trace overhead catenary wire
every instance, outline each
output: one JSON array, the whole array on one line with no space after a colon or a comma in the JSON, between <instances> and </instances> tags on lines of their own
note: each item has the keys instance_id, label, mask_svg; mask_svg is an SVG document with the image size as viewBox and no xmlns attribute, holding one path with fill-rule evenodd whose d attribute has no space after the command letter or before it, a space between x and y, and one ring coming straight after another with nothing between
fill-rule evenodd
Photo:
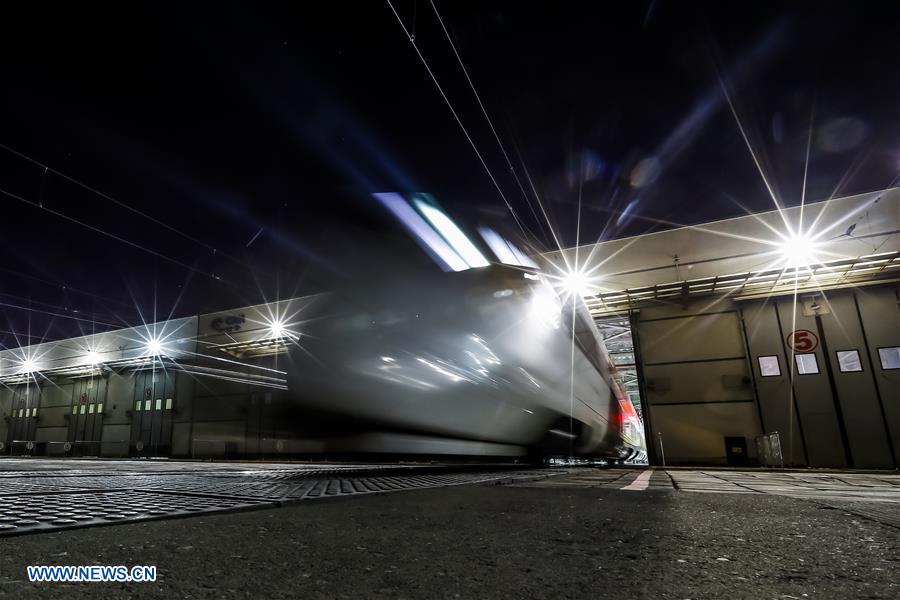
<instances>
[{"instance_id":1,"label":"overhead catenary wire","mask_svg":"<svg viewBox=\"0 0 900 600\"><path fill-rule=\"evenodd\" d=\"M569 264L560 241L553 227L547 212L541 200L536 186L525 163L520 149L514 140L513 142L521 165L524 173L543 215L554 242L559 250L567 269L571 272L571 268Z\"/></svg>"},{"instance_id":2,"label":"overhead catenary wire","mask_svg":"<svg viewBox=\"0 0 900 600\"><path fill-rule=\"evenodd\" d=\"M445 24L438 10L434 0L429 0L437 19L440 24L442 29L481 110L487 122L496 142L509 168L510 173L513 177L527 205L534 215L536 220L540 223L534 210L524 186L503 144L492 120L471 77Z\"/></svg>"},{"instance_id":3,"label":"overhead catenary wire","mask_svg":"<svg viewBox=\"0 0 900 600\"><path fill-rule=\"evenodd\" d=\"M0 265L0 272L5 272L17 277L33 281L55 288L59 288L61 291L74 293L107 303L116 304L133 308L132 304L116 300L113 298L86 291L62 282L49 280L16 270Z\"/></svg>"},{"instance_id":4,"label":"overhead catenary wire","mask_svg":"<svg viewBox=\"0 0 900 600\"><path fill-rule=\"evenodd\" d=\"M27 334L11 330L4 329L0 329L0 335L12 335L16 339L23 338L38 340L38 343L42 342L43 338L39 336ZM0 349L11 349L1 344L0 344Z\"/></svg>"},{"instance_id":5,"label":"overhead catenary wire","mask_svg":"<svg viewBox=\"0 0 900 600\"><path fill-rule=\"evenodd\" d=\"M207 243L147 214L37 160L4 144L0 144L0 148L41 168L41 178L37 202L1 188L0 193L35 208L114 240L132 247L183 268L192 273L196 273L220 282L232 288L237 288L234 284L211 272L205 271L193 265L105 230L72 216L48 207L44 201L48 175L53 174L156 224L211 251L213 256L220 255L247 268L251 273L259 274L259 270L236 258L229 256ZM109 302L134 309L133 305L118 301L112 298L81 290L63 282L47 280L0 266L0 270L54 287L64 292L72 292L105 302ZM51 316L108 327L118 327L127 326L128 322L116 314L111 315L122 323L117 323L57 312L44 311L19 305L4 303L4 307L17 310L37 312ZM257 238L262 233L261 229L253 238ZM275 275L266 273L270 278ZM29 303L34 301L28 298Z\"/></svg>"},{"instance_id":6,"label":"overhead catenary wire","mask_svg":"<svg viewBox=\"0 0 900 600\"><path fill-rule=\"evenodd\" d=\"M0 148L43 169L43 174L45 178L47 173L51 173L98 196L148 220L160 226L213 252L218 251L215 247L173 226L131 206L85 183L55 169L7 145L0 143ZM43 197L38 204L43 205Z\"/></svg>"},{"instance_id":7,"label":"overhead catenary wire","mask_svg":"<svg viewBox=\"0 0 900 600\"><path fill-rule=\"evenodd\" d=\"M56 303L46 302L8 292L0 292L0 301L4 298L10 298L17 301L22 301L29 304L42 306L56 310L60 309L67 313L76 314L82 318L98 317L98 313L94 312L81 311L80 309L71 309L67 307L61 307ZM115 318L120 319L119 315L113 314Z\"/></svg>"},{"instance_id":8,"label":"overhead catenary wire","mask_svg":"<svg viewBox=\"0 0 900 600\"><path fill-rule=\"evenodd\" d=\"M0 148L12 154L17 157L41 168L42 176L38 202L39 208L45 208L44 193L48 174L53 174L95 195L116 205L208 250L215 257L221 256L252 271L259 271L241 259L223 252L214 246L200 239L134 207L108 194L101 191L90 185L56 169L28 155L5 144L0 143Z\"/></svg>"},{"instance_id":9,"label":"overhead catenary wire","mask_svg":"<svg viewBox=\"0 0 900 600\"><path fill-rule=\"evenodd\" d=\"M36 202L27 199L19 195L0 188L0 193L40 210L45 211L53 215L86 228L117 241L150 254L164 260L180 266L188 270L211 278L224 283L228 283L214 274L203 271L189 264L161 253L119 236L60 212L41 205Z\"/></svg>"},{"instance_id":10,"label":"overhead catenary wire","mask_svg":"<svg viewBox=\"0 0 900 600\"><path fill-rule=\"evenodd\" d=\"M110 327L119 328L123 327L123 323L113 323L95 319L91 319L67 314L44 310L37 308L18 305L4 302L0 302L0 307L12 308L18 310L48 315L87 323L103 325Z\"/></svg>"},{"instance_id":11,"label":"overhead catenary wire","mask_svg":"<svg viewBox=\"0 0 900 600\"><path fill-rule=\"evenodd\" d=\"M502 189L465 126L430 66L419 48L417 43L390 0L386 0L388 5L404 32L408 40L414 49L430 77L476 155L517 225L524 235L527 235L525 227L517 215L515 210L507 198Z\"/></svg>"}]
</instances>

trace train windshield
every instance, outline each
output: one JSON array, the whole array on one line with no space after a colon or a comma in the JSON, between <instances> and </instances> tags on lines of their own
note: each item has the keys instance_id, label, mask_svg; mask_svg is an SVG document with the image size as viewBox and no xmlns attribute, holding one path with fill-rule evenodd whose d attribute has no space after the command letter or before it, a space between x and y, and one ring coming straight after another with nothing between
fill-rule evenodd
<instances>
[{"instance_id":1,"label":"train windshield","mask_svg":"<svg viewBox=\"0 0 900 600\"><path fill-rule=\"evenodd\" d=\"M408 199L397 193L378 193L373 196L399 221L410 235L441 269L447 272L460 271L488 266L492 261L519 267L538 268L537 264L518 246L489 227L481 226L477 228L478 236L470 235L442 209L432 195L421 193L414 194Z\"/></svg>"},{"instance_id":2,"label":"train windshield","mask_svg":"<svg viewBox=\"0 0 900 600\"><path fill-rule=\"evenodd\" d=\"M487 227L479 227L478 231L482 238L500 262L508 265L534 268L538 268L538 265L512 242L502 236L492 229Z\"/></svg>"}]
</instances>

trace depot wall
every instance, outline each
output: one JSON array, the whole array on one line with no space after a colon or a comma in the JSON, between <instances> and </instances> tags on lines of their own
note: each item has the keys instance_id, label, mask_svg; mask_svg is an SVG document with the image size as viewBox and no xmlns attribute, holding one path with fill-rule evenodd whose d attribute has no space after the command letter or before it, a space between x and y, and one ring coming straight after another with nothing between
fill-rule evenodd
<instances>
[{"instance_id":1,"label":"depot wall","mask_svg":"<svg viewBox=\"0 0 900 600\"><path fill-rule=\"evenodd\" d=\"M656 463L679 464L756 464L755 437L778 431L786 466L896 468L900 443L900 370L886 367L879 351L900 346L900 296L896 283L855 289L830 291L824 296L801 295L795 309L794 297L736 301L723 296L641 309L633 317L648 422L647 437ZM786 337L799 329L810 333L808 347L792 352ZM744 439L746 451L729 454L726 438ZM816 372L798 373L797 354L811 355L800 358Z\"/></svg>"},{"instance_id":2,"label":"depot wall","mask_svg":"<svg viewBox=\"0 0 900 600\"><path fill-rule=\"evenodd\" d=\"M296 439L296 427L286 420L288 402L283 391L180 372L167 372L160 368L109 372L92 378L43 380L28 384L0 388L0 440L5 454L20 455L131 457L140 456L165 456L189 458L254 458L301 452L306 449ZM26 409L23 397L34 395L34 405ZM270 358L250 361L261 365L273 362Z\"/></svg>"}]
</instances>

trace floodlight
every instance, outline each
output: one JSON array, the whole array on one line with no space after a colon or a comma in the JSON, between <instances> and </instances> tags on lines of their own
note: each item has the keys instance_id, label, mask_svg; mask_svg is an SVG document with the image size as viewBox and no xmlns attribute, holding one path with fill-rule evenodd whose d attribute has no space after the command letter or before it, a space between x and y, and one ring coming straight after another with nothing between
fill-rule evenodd
<instances>
[{"instance_id":1,"label":"floodlight","mask_svg":"<svg viewBox=\"0 0 900 600\"><path fill-rule=\"evenodd\" d=\"M272 338L281 338L286 336L286 330L285 325L281 320L277 320L270 323L269 326L270 333Z\"/></svg>"},{"instance_id":2,"label":"floodlight","mask_svg":"<svg viewBox=\"0 0 900 600\"><path fill-rule=\"evenodd\" d=\"M146 351L151 355L157 355L161 354L163 350L162 343L159 339L154 337L147 340L146 345Z\"/></svg>"},{"instance_id":3,"label":"floodlight","mask_svg":"<svg viewBox=\"0 0 900 600\"><path fill-rule=\"evenodd\" d=\"M785 262L785 266L794 268L807 267L817 262L815 255L815 251L819 245L814 239L807 235L801 234L794 234L784 240L777 246Z\"/></svg>"},{"instance_id":4,"label":"floodlight","mask_svg":"<svg viewBox=\"0 0 900 600\"><path fill-rule=\"evenodd\" d=\"M593 293L591 284L587 275L583 271L577 270L566 273L561 279L561 285L566 293L583 297Z\"/></svg>"}]
</instances>

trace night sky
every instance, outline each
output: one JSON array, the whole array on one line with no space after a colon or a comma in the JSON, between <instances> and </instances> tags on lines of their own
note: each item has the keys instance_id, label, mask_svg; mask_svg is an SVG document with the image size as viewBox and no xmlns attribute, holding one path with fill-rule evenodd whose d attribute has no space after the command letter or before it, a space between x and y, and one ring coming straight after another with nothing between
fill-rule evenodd
<instances>
[{"instance_id":1,"label":"night sky","mask_svg":"<svg viewBox=\"0 0 900 600\"><path fill-rule=\"evenodd\" d=\"M464 222L501 221L514 233L515 223L387 3L371 2L69 4L4 7L0 27L0 145L2 223L0 277L0 344L11 346L158 319L251 304L321 289L341 267L335 245L356 231L380 228L371 191L428 191ZM494 138L428 0L395 0L394 5L527 231L521 238L537 251L554 245L527 181L527 170L562 244L605 239L774 208L722 91L727 88L747 135L783 205L800 203L807 144L811 138L807 198L814 200L889 187L900 170L899 6L895 3L676 2L664 0L607 2L438 2L438 9L526 192L526 200ZM576 227L580 195L581 229Z\"/></svg>"}]
</instances>

